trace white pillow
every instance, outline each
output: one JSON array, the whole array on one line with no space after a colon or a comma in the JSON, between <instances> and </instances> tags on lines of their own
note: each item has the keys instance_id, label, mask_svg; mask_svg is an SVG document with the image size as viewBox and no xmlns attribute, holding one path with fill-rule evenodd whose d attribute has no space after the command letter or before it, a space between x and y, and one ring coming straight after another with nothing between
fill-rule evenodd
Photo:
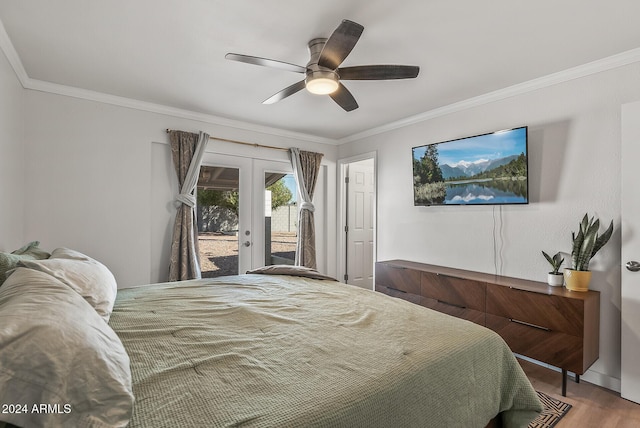
<instances>
[{"instance_id":1,"label":"white pillow","mask_svg":"<svg viewBox=\"0 0 640 428\"><path fill-rule=\"evenodd\" d=\"M104 320L108 323L113 307L117 292L117 284L113 275L105 265L79 252L65 248L58 248L52 252L50 258L43 260L22 260L19 265L40 271L52 276L68 286L85 298Z\"/></svg>"},{"instance_id":2,"label":"white pillow","mask_svg":"<svg viewBox=\"0 0 640 428\"><path fill-rule=\"evenodd\" d=\"M129 358L119 338L111 328L80 295L61 282L45 273L19 266L0 288L0 403L20 406L19 410L0 414L0 420L24 427L70 427L74 426L125 427L132 416L133 399ZM42 411L42 404L50 406Z\"/></svg>"}]
</instances>

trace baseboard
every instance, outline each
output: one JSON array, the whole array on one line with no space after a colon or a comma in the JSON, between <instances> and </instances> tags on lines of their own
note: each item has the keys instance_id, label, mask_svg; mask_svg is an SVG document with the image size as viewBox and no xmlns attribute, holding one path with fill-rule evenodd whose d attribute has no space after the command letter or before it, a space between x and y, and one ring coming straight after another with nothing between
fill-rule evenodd
<instances>
[{"instance_id":1,"label":"baseboard","mask_svg":"<svg viewBox=\"0 0 640 428\"><path fill-rule=\"evenodd\" d=\"M585 374L581 376L582 379L588 382L619 393L621 392L621 380L610 376L605 374L600 373L593 370L588 370Z\"/></svg>"}]
</instances>

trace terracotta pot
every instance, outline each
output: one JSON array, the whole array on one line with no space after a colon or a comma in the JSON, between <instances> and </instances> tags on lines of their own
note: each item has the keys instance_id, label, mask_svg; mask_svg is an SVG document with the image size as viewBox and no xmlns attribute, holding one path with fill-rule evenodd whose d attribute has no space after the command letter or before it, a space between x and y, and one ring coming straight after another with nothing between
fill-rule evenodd
<instances>
[{"instance_id":1,"label":"terracotta pot","mask_svg":"<svg viewBox=\"0 0 640 428\"><path fill-rule=\"evenodd\" d=\"M565 269L564 272L565 284L566 288L572 291L577 291L584 292L588 291L592 273L591 271L578 271L570 269Z\"/></svg>"},{"instance_id":2,"label":"terracotta pot","mask_svg":"<svg viewBox=\"0 0 640 428\"><path fill-rule=\"evenodd\" d=\"M550 286L560 286L564 285L564 277L562 273L556 273L558 274L553 273L549 272L551 273L548 273L548 277L547 281Z\"/></svg>"}]
</instances>

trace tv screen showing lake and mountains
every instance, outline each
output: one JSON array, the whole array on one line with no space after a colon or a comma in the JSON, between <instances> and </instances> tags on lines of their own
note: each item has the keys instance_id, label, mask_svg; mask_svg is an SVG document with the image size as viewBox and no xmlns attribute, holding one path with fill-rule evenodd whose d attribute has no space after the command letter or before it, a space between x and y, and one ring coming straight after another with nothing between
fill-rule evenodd
<instances>
[{"instance_id":1,"label":"tv screen showing lake and mountains","mask_svg":"<svg viewBox=\"0 0 640 428\"><path fill-rule=\"evenodd\" d=\"M419 206L434 205L469 205L528 204L528 196L527 126L444 142L425 145L413 148L413 170L414 204Z\"/></svg>"}]
</instances>

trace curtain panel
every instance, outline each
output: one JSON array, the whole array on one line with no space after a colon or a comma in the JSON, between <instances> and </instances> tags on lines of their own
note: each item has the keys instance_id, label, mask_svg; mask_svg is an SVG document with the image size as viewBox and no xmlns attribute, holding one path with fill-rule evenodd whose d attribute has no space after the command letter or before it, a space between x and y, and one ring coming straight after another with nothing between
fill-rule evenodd
<instances>
[{"instance_id":1,"label":"curtain panel","mask_svg":"<svg viewBox=\"0 0 640 428\"><path fill-rule=\"evenodd\" d=\"M172 156L179 184L179 193L176 198L178 205L173 232L169 270L169 281L178 281L201 278L199 256L197 222L195 209L196 201L196 190L202 158L210 136L205 133L196 134L180 131L170 131L169 134Z\"/></svg>"},{"instance_id":2,"label":"curtain panel","mask_svg":"<svg viewBox=\"0 0 640 428\"><path fill-rule=\"evenodd\" d=\"M298 234L296 248L295 265L317 269L315 239L315 231L314 214L315 208L312 201L320 169L320 166L323 154L311 152L302 151L297 148L290 148L290 156L294 174L301 202L299 206L298 227Z\"/></svg>"}]
</instances>

